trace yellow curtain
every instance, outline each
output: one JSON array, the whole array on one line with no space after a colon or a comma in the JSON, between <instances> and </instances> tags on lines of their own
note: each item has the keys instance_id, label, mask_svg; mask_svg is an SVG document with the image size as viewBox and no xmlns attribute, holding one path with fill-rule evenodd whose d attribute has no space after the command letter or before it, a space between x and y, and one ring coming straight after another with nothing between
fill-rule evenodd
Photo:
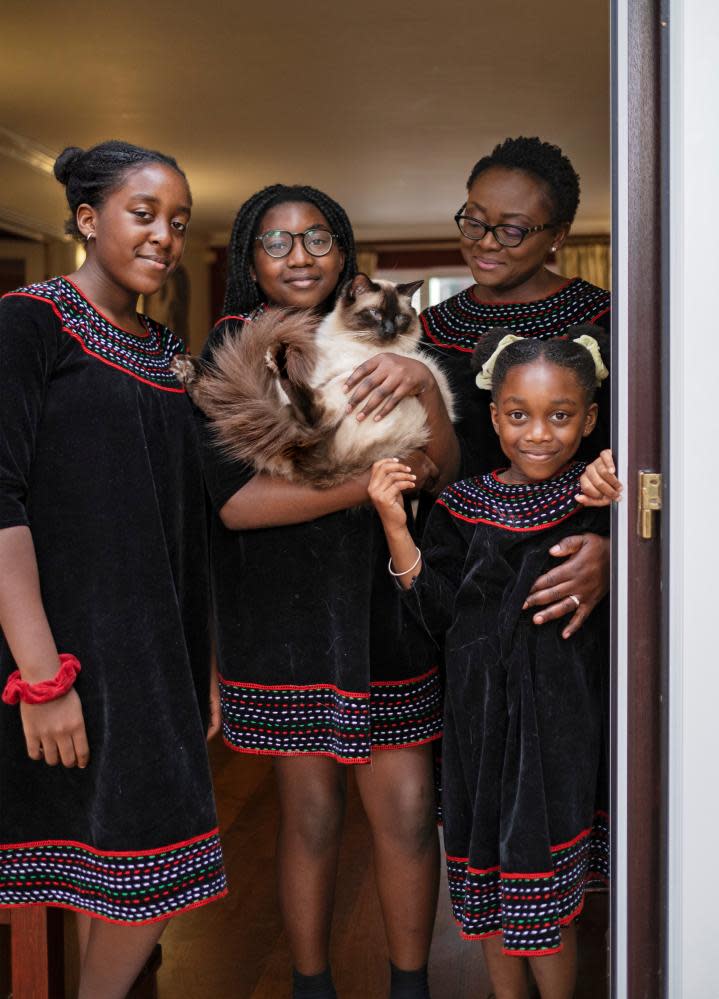
<instances>
[{"instance_id":1,"label":"yellow curtain","mask_svg":"<svg viewBox=\"0 0 719 999\"><path fill-rule=\"evenodd\" d=\"M377 266L378 258L378 253L371 251L359 251L357 254L357 264L358 272L365 274L369 277L373 277L375 271Z\"/></svg>"},{"instance_id":2,"label":"yellow curtain","mask_svg":"<svg viewBox=\"0 0 719 999\"><path fill-rule=\"evenodd\" d=\"M601 240L581 239L574 240L570 238L556 254L556 267L559 272L569 278L578 276L593 284L610 291L611 281L611 258L609 241L605 239Z\"/></svg>"}]
</instances>

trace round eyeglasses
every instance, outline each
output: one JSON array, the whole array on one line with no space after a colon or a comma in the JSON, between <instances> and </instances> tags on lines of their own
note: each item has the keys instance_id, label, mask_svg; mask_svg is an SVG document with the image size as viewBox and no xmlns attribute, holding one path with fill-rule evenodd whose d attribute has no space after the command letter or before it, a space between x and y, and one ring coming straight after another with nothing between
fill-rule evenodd
<instances>
[{"instance_id":1,"label":"round eyeglasses","mask_svg":"<svg viewBox=\"0 0 719 999\"><path fill-rule=\"evenodd\" d=\"M465 205L455 214L454 219L462 235L472 240L481 240L489 231L499 244L506 247L518 247L528 235L556 227L556 223L552 222L531 227L524 227L506 224L492 226L480 220L463 214Z\"/></svg>"},{"instance_id":2,"label":"round eyeglasses","mask_svg":"<svg viewBox=\"0 0 719 999\"><path fill-rule=\"evenodd\" d=\"M281 258L287 256L292 250L295 238L301 238L306 251L313 256L319 257L327 255L332 249L336 235L321 227L314 227L301 232L295 233L283 230L269 230L254 238L260 243L267 254L274 258Z\"/></svg>"}]
</instances>

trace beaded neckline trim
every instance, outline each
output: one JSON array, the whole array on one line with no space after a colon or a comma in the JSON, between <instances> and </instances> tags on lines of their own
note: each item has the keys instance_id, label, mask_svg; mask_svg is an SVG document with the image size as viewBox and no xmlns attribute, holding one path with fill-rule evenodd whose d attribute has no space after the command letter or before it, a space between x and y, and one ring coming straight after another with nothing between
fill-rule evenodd
<instances>
[{"instance_id":1,"label":"beaded neckline trim","mask_svg":"<svg viewBox=\"0 0 719 999\"><path fill-rule=\"evenodd\" d=\"M85 298L70 280L59 276L46 282L30 285L9 294L44 301L52 307L63 328L80 346L84 352L152 387L179 394L185 392L168 366L171 358L184 350L182 343L170 330L145 315L139 318L147 331L147 337L139 336L114 325Z\"/></svg>"},{"instance_id":2,"label":"beaded neckline trim","mask_svg":"<svg viewBox=\"0 0 719 999\"><path fill-rule=\"evenodd\" d=\"M453 517L471 523L485 523L508 530L524 532L542 530L558 523L582 509L575 498L579 488L579 480L587 462L577 461L568 466L565 470L548 481L523 485L512 485L501 482L496 471L464 480L447 487L437 500Z\"/></svg>"},{"instance_id":3,"label":"beaded neckline trim","mask_svg":"<svg viewBox=\"0 0 719 999\"><path fill-rule=\"evenodd\" d=\"M610 293L576 277L558 291L544 299L521 303L488 303L477 300L471 290L467 289L422 313L421 318L426 336L433 343L441 347L466 352L473 350L480 335L494 327L504 327L516 335L544 339L557 335L571 325L595 322L610 310Z\"/></svg>"}]
</instances>

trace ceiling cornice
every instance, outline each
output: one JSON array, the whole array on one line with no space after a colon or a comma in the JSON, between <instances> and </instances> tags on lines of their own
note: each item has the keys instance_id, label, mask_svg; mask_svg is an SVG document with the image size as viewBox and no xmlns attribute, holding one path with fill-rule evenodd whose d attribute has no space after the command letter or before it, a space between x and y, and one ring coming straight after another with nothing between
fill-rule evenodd
<instances>
[{"instance_id":1,"label":"ceiling cornice","mask_svg":"<svg viewBox=\"0 0 719 999\"><path fill-rule=\"evenodd\" d=\"M0 154L18 161L48 176L54 176L54 163L57 155L53 151L31 139L14 132L4 126L0 125Z\"/></svg>"}]
</instances>

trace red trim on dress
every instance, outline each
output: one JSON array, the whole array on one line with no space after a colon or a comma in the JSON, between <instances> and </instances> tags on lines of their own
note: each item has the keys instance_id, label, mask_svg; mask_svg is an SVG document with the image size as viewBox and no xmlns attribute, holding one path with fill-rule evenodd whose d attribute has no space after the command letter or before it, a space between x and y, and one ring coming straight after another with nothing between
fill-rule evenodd
<instances>
[{"instance_id":1,"label":"red trim on dress","mask_svg":"<svg viewBox=\"0 0 719 999\"><path fill-rule=\"evenodd\" d=\"M236 315L227 315L221 317L215 321L213 325L213 329L221 323L229 321L235 321L244 323L244 322L248 321L246 316Z\"/></svg>"},{"instance_id":2,"label":"red trim on dress","mask_svg":"<svg viewBox=\"0 0 719 999\"><path fill-rule=\"evenodd\" d=\"M521 533L527 533L547 529L561 523L585 507L578 506L565 515L558 519L553 521L529 527L513 527L483 518L472 518L455 512L442 500L438 498L435 503L444 507L451 516L472 524L481 523L496 527L505 530Z\"/></svg>"},{"instance_id":3,"label":"red trim on dress","mask_svg":"<svg viewBox=\"0 0 719 999\"><path fill-rule=\"evenodd\" d=\"M99 856L116 857L136 857L151 856L182 848L207 839L214 836L219 836L219 827L208 832L183 841L141 851L131 851L101 850L78 841L64 840L46 840L7 844L0 844L0 850L7 850L56 846L64 846L78 848Z\"/></svg>"},{"instance_id":4,"label":"red trim on dress","mask_svg":"<svg viewBox=\"0 0 719 999\"><path fill-rule=\"evenodd\" d=\"M413 683L417 683L437 673L439 668L435 666L419 676L400 680L386 680L370 681L370 688L377 686L377 687L386 686L399 686Z\"/></svg>"},{"instance_id":5,"label":"red trim on dress","mask_svg":"<svg viewBox=\"0 0 719 999\"><path fill-rule=\"evenodd\" d=\"M72 286L81 298L110 325L124 333L137 339L146 339L150 336L150 332L142 321L142 314L136 313L138 318L145 329L145 334L138 334L128 330L120 326L103 313L94 303L90 301L77 285L66 275L62 275L62 279Z\"/></svg>"},{"instance_id":6,"label":"red trim on dress","mask_svg":"<svg viewBox=\"0 0 719 999\"><path fill-rule=\"evenodd\" d=\"M333 759L337 763L352 765L361 765L371 763L371 752L410 748L421 746L442 739L442 732L438 732L430 737L402 744L370 745L370 754L366 756L352 757L345 757L330 751L322 751L314 750L310 751L266 749L257 749L236 746L223 736L223 742L232 751L249 755L263 755L281 757L321 757Z\"/></svg>"},{"instance_id":7,"label":"red trim on dress","mask_svg":"<svg viewBox=\"0 0 719 999\"><path fill-rule=\"evenodd\" d=\"M94 910L89 908L85 909L70 904L57 901L29 902L8 904L0 903L0 909L29 908L37 905L48 907L59 908L90 916L112 925L135 926L148 925L152 923L161 922L205 905L222 898L228 895L228 887L216 894L192 903L184 907L144 920L126 920L112 919L98 913Z\"/></svg>"},{"instance_id":8,"label":"red trim on dress","mask_svg":"<svg viewBox=\"0 0 719 999\"><path fill-rule=\"evenodd\" d=\"M427 335L432 342L446 349L451 349L466 353L471 353L474 351L474 347L464 347L453 344L448 344L436 338L430 330L425 319L424 313L420 313L420 319Z\"/></svg>"},{"instance_id":9,"label":"red trim on dress","mask_svg":"<svg viewBox=\"0 0 719 999\"><path fill-rule=\"evenodd\" d=\"M150 387L163 391L178 394L186 394L184 386L175 388L161 385L144 378L128 369L105 358L89 349L79 335L64 325L64 320L55 303L50 299L25 292L10 292L6 297L25 297L48 304L54 312L60 323L61 329L77 342L86 354Z\"/></svg>"},{"instance_id":10,"label":"red trim on dress","mask_svg":"<svg viewBox=\"0 0 719 999\"><path fill-rule=\"evenodd\" d=\"M294 684L266 685L255 683L246 683L238 681L233 681L225 679L222 675L218 674L218 678L220 682L230 686L261 690L321 690L326 689L333 690L340 694L348 697L361 698L369 698L369 692L353 692L344 690L333 684L322 684L298 685Z\"/></svg>"},{"instance_id":11,"label":"red trim on dress","mask_svg":"<svg viewBox=\"0 0 719 999\"><path fill-rule=\"evenodd\" d=\"M252 682L231 681L218 674L219 681L228 686L259 690L296 690L300 691L325 690L331 690L348 697L366 699L370 697L370 692L348 691L333 684L318 683L305 685L293 684L265 685ZM386 680L370 681L370 687L399 686L420 682L438 672L438 667L434 667L419 676L398 680Z\"/></svg>"}]
</instances>

